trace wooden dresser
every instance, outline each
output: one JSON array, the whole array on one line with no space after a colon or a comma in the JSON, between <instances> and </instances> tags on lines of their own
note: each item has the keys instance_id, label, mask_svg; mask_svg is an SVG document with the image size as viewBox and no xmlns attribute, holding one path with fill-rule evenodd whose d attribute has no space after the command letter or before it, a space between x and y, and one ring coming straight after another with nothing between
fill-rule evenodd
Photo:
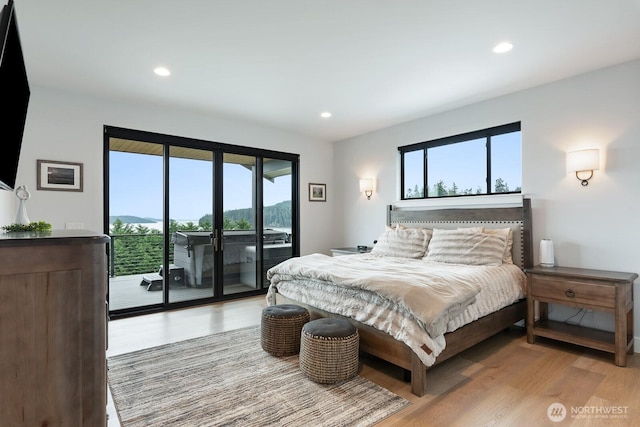
<instances>
[{"instance_id":1,"label":"wooden dresser","mask_svg":"<svg viewBox=\"0 0 640 427\"><path fill-rule=\"evenodd\" d=\"M0 233L0 424L10 426L106 426L107 385L106 380L106 303L107 281L106 245L109 240L107 236L84 230L61 230L43 234L31 233Z\"/></svg>"},{"instance_id":2,"label":"wooden dresser","mask_svg":"<svg viewBox=\"0 0 640 427\"><path fill-rule=\"evenodd\" d=\"M528 278L527 288L527 332L528 342L534 344L536 335L572 343L616 354L615 363L619 366L626 366L626 353L633 353L633 282L639 275L630 273L562 267L536 267L525 270ZM609 332L548 319L548 303L570 306L581 309L612 313L614 317L615 331ZM539 319L535 321L535 301L539 301Z\"/></svg>"}]
</instances>

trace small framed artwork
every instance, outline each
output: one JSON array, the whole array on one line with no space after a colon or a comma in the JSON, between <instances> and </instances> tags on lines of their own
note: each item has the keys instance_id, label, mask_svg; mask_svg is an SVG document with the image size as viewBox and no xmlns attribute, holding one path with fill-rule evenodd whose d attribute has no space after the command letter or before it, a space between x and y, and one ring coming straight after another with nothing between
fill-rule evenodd
<instances>
[{"instance_id":1,"label":"small framed artwork","mask_svg":"<svg viewBox=\"0 0 640 427\"><path fill-rule=\"evenodd\" d=\"M70 191L83 192L83 163L53 161L47 160L37 160L37 190L65 191Z\"/></svg>"},{"instance_id":2,"label":"small framed artwork","mask_svg":"<svg viewBox=\"0 0 640 427\"><path fill-rule=\"evenodd\" d=\"M309 183L309 201L315 201L326 202L326 184L313 183Z\"/></svg>"}]
</instances>

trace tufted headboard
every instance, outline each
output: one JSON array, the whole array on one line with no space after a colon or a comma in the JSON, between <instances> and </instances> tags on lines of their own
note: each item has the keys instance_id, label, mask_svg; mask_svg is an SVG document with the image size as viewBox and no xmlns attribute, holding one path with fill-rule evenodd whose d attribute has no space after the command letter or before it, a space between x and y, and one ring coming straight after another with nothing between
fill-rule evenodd
<instances>
[{"instance_id":1,"label":"tufted headboard","mask_svg":"<svg viewBox=\"0 0 640 427\"><path fill-rule=\"evenodd\" d=\"M399 224L407 227L422 228L452 228L481 226L487 228L503 228L510 227L513 232L513 245L512 254L514 263L523 268L533 267L532 224L530 199L524 198L521 206L513 207L486 207L433 209L421 208L400 208L389 205L387 215L387 225L395 225Z\"/></svg>"}]
</instances>

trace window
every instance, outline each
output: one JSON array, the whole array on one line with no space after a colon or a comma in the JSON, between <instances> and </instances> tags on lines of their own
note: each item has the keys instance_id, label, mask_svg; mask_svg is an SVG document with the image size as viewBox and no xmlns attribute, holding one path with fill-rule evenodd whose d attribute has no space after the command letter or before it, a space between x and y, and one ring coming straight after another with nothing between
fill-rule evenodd
<instances>
[{"instance_id":1,"label":"window","mask_svg":"<svg viewBox=\"0 0 640 427\"><path fill-rule=\"evenodd\" d=\"M401 155L401 200L468 195L482 195L502 193L521 193L522 170L521 159L521 133L520 122L505 125L405 146L398 148Z\"/></svg>"}]
</instances>

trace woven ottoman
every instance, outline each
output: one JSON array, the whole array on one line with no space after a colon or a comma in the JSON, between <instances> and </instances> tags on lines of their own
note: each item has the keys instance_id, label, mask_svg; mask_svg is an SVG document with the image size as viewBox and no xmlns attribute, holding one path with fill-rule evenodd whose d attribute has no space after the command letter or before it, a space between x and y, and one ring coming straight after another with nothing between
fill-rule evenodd
<instances>
[{"instance_id":1,"label":"woven ottoman","mask_svg":"<svg viewBox=\"0 0 640 427\"><path fill-rule=\"evenodd\" d=\"M318 383L327 384L336 383L351 378L357 374L359 366L359 337L357 329L350 323L344 319L330 318L321 318L305 324L302 329L299 362L301 371L310 379Z\"/></svg>"},{"instance_id":2,"label":"woven ottoman","mask_svg":"<svg viewBox=\"0 0 640 427\"><path fill-rule=\"evenodd\" d=\"M291 356L299 353L300 345L301 330L304 324L310 320L310 316L307 309L298 305L288 304L281 304L272 306L265 307L262 312L261 329L261 345L263 350L275 356Z\"/></svg>"}]
</instances>

